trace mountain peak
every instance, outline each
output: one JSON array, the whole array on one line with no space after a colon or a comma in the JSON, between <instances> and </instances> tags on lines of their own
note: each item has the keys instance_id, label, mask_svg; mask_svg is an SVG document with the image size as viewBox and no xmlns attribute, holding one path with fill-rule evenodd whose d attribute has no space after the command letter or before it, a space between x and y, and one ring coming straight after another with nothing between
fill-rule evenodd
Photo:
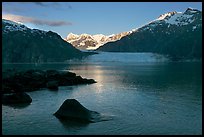
<instances>
[{"instance_id":1,"label":"mountain peak","mask_svg":"<svg viewBox=\"0 0 204 137\"><path fill-rule=\"evenodd\" d=\"M73 34L72 32L68 34L66 39L69 40L69 39L78 38L80 36L76 34Z\"/></svg>"},{"instance_id":2,"label":"mountain peak","mask_svg":"<svg viewBox=\"0 0 204 137\"><path fill-rule=\"evenodd\" d=\"M7 33L11 31L23 31L21 32L31 31L32 33L36 32L40 34L45 34L47 31L37 29L33 29L28 27L22 23L20 22L15 22L10 20L4 19L2 19L2 24L4 25L3 30L4 33Z\"/></svg>"},{"instance_id":3,"label":"mountain peak","mask_svg":"<svg viewBox=\"0 0 204 137\"><path fill-rule=\"evenodd\" d=\"M186 11L199 11L199 10L194 8L188 7Z\"/></svg>"},{"instance_id":4,"label":"mountain peak","mask_svg":"<svg viewBox=\"0 0 204 137\"><path fill-rule=\"evenodd\" d=\"M9 31L24 31L28 29L28 27L27 27L21 23L15 22L10 20L2 19L2 24L4 24L4 31L2 32L7 33Z\"/></svg>"},{"instance_id":5,"label":"mountain peak","mask_svg":"<svg viewBox=\"0 0 204 137\"><path fill-rule=\"evenodd\" d=\"M21 25L25 26L23 23L19 22L17 22L5 19L2 19L3 24L4 23L7 23L11 25L18 25L16 26Z\"/></svg>"},{"instance_id":6,"label":"mountain peak","mask_svg":"<svg viewBox=\"0 0 204 137\"><path fill-rule=\"evenodd\" d=\"M81 36L88 36L90 35L86 33L82 33L84 34L81 34Z\"/></svg>"},{"instance_id":7,"label":"mountain peak","mask_svg":"<svg viewBox=\"0 0 204 137\"><path fill-rule=\"evenodd\" d=\"M159 24L163 22L166 23L174 25L182 26L183 25L187 25L194 22L196 17L198 15L202 12L197 9L189 8L187 8L187 10L183 12L175 12L177 11L170 12L160 15L157 19L152 21L146 25L143 26L148 26L150 23L152 26L156 26L153 24ZM196 16L194 16L195 14Z\"/></svg>"},{"instance_id":8,"label":"mountain peak","mask_svg":"<svg viewBox=\"0 0 204 137\"><path fill-rule=\"evenodd\" d=\"M188 14L190 14L200 12L198 9L193 9L195 8L188 7L186 11L183 13Z\"/></svg>"},{"instance_id":9,"label":"mountain peak","mask_svg":"<svg viewBox=\"0 0 204 137\"><path fill-rule=\"evenodd\" d=\"M155 20L161 20L166 19L166 18L176 14L178 12L174 11L173 12L169 12L164 14L162 14Z\"/></svg>"}]
</instances>

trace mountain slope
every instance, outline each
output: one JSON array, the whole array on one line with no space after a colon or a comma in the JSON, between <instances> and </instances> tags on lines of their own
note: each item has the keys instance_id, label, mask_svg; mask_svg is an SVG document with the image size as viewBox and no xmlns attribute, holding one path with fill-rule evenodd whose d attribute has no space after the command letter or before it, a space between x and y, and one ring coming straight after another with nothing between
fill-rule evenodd
<instances>
[{"instance_id":1,"label":"mountain slope","mask_svg":"<svg viewBox=\"0 0 204 137\"><path fill-rule=\"evenodd\" d=\"M124 32L117 34L113 34L108 36L102 35L104 34L99 34L93 35L85 34L77 35L72 33L68 34L67 38L65 40L70 43L75 47L82 50L92 50L96 49L106 43L111 41L115 41L121 39L123 37L132 33L132 31L127 31L129 32Z\"/></svg>"},{"instance_id":2,"label":"mountain slope","mask_svg":"<svg viewBox=\"0 0 204 137\"><path fill-rule=\"evenodd\" d=\"M174 60L189 59L202 59L202 12L198 10L189 8L183 13L179 12L170 12L162 15L157 19L141 27L131 34L117 41L107 43L97 49L98 51L121 52L150 52L162 54L167 55Z\"/></svg>"},{"instance_id":3,"label":"mountain slope","mask_svg":"<svg viewBox=\"0 0 204 137\"><path fill-rule=\"evenodd\" d=\"M56 33L49 31L48 32L36 29L31 29L27 27L24 25L7 20L2 19L2 45L3 43L2 50L2 63L25 62L62 62L69 59L76 58L82 58L83 56L87 56L88 53L84 53L76 49L70 44L65 41Z\"/></svg>"}]
</instances>

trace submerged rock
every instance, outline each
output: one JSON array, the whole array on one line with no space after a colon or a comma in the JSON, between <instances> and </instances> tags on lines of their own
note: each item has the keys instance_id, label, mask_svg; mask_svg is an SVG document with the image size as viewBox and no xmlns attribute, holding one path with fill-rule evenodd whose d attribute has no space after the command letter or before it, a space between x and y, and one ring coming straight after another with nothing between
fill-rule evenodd
<instances>
[{"instance_id":1,"label":"submerged rock","mask_svg":"<svg viewBox=\"0 0 204 137\"><path fill-rule=\"evenodd\" d=\"M32 102L32 98L27 94L23 92L19 92L19 93L4 94L2 96L2 103L6 105L13 104L30 104Z\"/></svg>"},{"instance_id":2,"label":"submerged rock","mask_svg":"<svg viewBox=\"0 0 204 137\"><path fill-rule=\"evenodd\" d=\"M53 114L58 118L62 120L62 119L66 119L75 120L79 122L89 122L87 123L93 122L97 122L102 121L104 120L101 115L101 114L95 111L93 111L89 110L83 106L75 99L69 99L65 100L63 104L60 106L59 110L56 110L58 111Z\"/></svg>"}]
</instances>

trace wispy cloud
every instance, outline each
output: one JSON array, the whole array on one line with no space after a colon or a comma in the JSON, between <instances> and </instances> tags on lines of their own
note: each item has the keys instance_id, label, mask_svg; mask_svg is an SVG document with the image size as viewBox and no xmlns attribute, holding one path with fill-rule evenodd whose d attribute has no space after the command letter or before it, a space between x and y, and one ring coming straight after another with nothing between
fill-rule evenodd
<instances>
[{"instance_id":1,"label":"wispy cloud","mask_svg":"<svg viewBox=\"0 0 204 137\"><path fill-rule=\"evenodd\" d=\"M34 4L44 7L49 7L57 9L65 9L63 8L68 9L72 9L72 6L68 3L67 2L63 4L62 4L59 2L33 2Z\"/></svg>"},{"instance_id":2,"label":"wispy cloud","mask_svg":"<svg viewBox=\"0 0 204 137\"><path fill-rule=\"evenodd\" d=\"M4 14L6 15L2 15L3 20L4 19L11 20L17 22L27 23L31 23L36 25L40 25L53 26L61 26L72 25L72 23L71 22L63 21L52 21L40 19L29 17L22 16L18 15L8 14Z\"/></svg>"},{"instance_id":3,"label":"wispy cloud","mask_svg":"<svg viewBox=\"0 0 204 137\"><path fill-rule=\"evenodd\" d=\"M61 3L63 2L2 2L2 12L5 12L13 14L14 13L24 13L24 12L29 10L30 6L33 5L38 6L39 9L43 8L47 8L56 10L61 11L73 9L74 8L70 5L71 4L67 2ZM25 5L27 6L22 6Z\"/></svg>"},{"instance_id":4,"label":"wispy cloud","mask_svg":"<svg viewBox=\"0 0 204 137\"><path fill-rule=\"evenodd\" d=\"M35 4L41 6L46 7L47 5L42 2L32 2Z\"/></svg>"}]
</instances>

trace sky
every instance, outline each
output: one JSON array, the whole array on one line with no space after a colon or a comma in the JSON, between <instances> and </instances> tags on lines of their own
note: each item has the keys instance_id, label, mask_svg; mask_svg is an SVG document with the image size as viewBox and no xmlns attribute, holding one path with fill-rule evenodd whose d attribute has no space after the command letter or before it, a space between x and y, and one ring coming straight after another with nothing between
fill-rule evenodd
<instances>
[{"instance_id":1,"label":"sky","mask_svg":"<svg viewBox=\"0 0 204 137\"><path fill-rule=\"evenodd\" d=\"M43 30L48 31L48 30L53 31L59 34L64 39L69 33L80 34L84 33L93 35L98 34L110 35L132 30L141 26L157 18L162 14L169 12L175 11L180 12L184 12L188 7L195 8L202 11L202 2L2 2L2 18L22 23L29 27Z\"/></svg>"}]
</instances>

